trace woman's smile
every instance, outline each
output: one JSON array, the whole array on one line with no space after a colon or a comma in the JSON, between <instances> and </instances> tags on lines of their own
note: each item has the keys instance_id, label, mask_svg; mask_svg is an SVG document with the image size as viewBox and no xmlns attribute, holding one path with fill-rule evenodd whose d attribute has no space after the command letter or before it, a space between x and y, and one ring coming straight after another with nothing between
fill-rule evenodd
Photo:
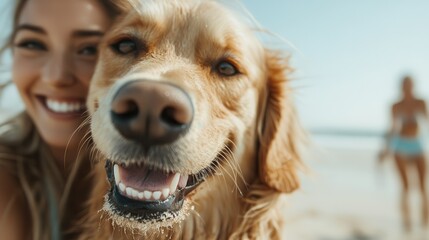
<instances>
[{"instance_id":1,"label":"woman's smile","mask_svg":"<svg viewBox=\"0 0 429 240\"><path fill-rule=\"evenodd\" d=\"M56 97L54 98L40 95L36 97L39 102L50 115L54 118L68 120L70 119L81 118L83 113L86 111L85 103L85 99L81 98L60 98Z\"/></svg>"}]
</instances>

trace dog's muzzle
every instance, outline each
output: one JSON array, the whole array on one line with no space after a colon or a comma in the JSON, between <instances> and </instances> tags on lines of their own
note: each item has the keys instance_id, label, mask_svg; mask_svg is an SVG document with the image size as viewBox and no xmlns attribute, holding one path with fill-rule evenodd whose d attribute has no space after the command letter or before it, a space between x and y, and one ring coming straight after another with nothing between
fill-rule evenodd
<instances>
[{"instance_id":1,"label":"dog's muzzle","mask_svg":"<svg viewBox=\"0 0 429 240\"><path fill-rule=\"evenodd\" d=\"M178 86L165 82L142 80L135 80L125 84L116 92L111 103L111 121L114 127L125 140L131 142L146 153L157 147L172 144L189 130L194 116L193 104L188 94ZM143 163L143 161L130 163L126 158L120 162L106 161L106 170L111 187L107 200L117 213L124 216L130 216L134 219L139 220L157 219L165 212L173 213L181 209L186 194L193 190L202 180L198 180L190 176L168 171L164 169L155 169L151 164ZM157 161L156 156L149 161Z\"/></svg>"}]
</instances>

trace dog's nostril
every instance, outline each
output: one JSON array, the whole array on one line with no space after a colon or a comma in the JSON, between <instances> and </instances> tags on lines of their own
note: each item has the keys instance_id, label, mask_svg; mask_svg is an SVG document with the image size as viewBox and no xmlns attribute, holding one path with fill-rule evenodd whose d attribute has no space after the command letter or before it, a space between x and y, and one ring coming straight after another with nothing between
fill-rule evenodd
<instances>
[{"instance_id":1,"label":"dog's nostril","mask_svg":"<svg viewBox=\"0 0 429 240\"><path fill-rule=\"evenodd\" d=\"M126 119L128 119L133 118L138 116L139 112L138 104L135 101L131 100L123 100L125 101L120 101L115 104L112 107L112 114L119 118Z\"/></svg>"},{"instance_id":2,"label":"dog's nostril","mask_svg":"<svg viewBox=\"0 0 429 240\"><path fill-rule=\"evenodd\" d=\"M177 115L177 110L173 107L166 107L161 113L161 120L165 123L172 127L180 127L186 124L186 122L181 120L179 117L178 113Z\"/></svg>"}]
</instances>

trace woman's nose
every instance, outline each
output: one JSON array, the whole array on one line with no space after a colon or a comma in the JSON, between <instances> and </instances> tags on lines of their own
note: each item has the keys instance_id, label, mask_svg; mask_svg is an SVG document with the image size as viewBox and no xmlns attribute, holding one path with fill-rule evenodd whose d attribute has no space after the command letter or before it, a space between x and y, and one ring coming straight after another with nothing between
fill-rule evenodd
<instances>
[{"instance_id":1,"label":"woman's nose","mask_svg":"<svg viewBox=\"0 0 429 240\"><path fill-rule=\"evenodd\" d=\"M72 57L66 54L62 53L63 54L51 55L43 67L42 74L42 80L47 83L53 86L58 87L63 87L72 85L76 81L73 72Z\"/></svg>"}]
</instances>

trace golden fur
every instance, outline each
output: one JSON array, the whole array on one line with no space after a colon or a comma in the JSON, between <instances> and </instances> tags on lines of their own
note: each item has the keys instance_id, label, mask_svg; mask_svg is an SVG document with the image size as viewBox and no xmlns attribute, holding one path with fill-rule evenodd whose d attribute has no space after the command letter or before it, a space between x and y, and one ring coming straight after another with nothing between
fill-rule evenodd
<instances>
[{"instance_id":1,"label":"golden fur","mask_svg":"<svg viewBox=\"0 0 429 240\"><path fill-rule=\"evenodd\" d=\"M121 6L125 14L118 19L101 46L100 58L91 85L88 100L93 138L97 149L102 157L111 159L126 156L133 162L139 157L125 152L134 150L135 146L129 146L113 129L108 117L112 95L123 84L137 77L142 78L167 81L179 86L190 95L195 108L195 114L192 125L187 134L173 144L184 147L177 153L180 164L170 166L160 165L155 167L192 174L208 167L219 153L223 158L215 174L205 176L205 181L186 197L185 203L178 217L155 223L141 223L110 212L108 204L103 204L104 196L109 188L102 163L95 174L99 180L92 194L88 217L80 224L85 228L82 239L187 239L282 239L283 211L285 194L297 189L299 185L295 169L300 162L297 146L299 130L291 97L291 91L286 76L290 71L286 59L280 53L265 49L254 36L250 28L244 24L229 10L214 1L153 1L131 2L124 1ZM119 39L131 35L145 43L145 47L132 57L116 56L109 46ZM239 74L227 77L217 74L213 66L221 59L226 59L238 69Z\"/></svg>"}]
</instances>

